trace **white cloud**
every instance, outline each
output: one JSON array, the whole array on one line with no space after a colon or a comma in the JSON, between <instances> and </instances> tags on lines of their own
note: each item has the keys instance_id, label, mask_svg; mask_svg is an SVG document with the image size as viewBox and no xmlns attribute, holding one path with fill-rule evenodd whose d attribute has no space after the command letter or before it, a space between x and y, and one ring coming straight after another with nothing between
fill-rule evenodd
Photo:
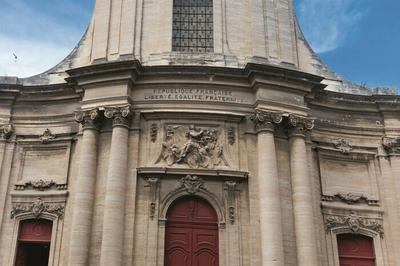
<instances>
[{"instance_id":1,"label":"white cloud","mask_svg":"<svg viewBox=\"0 0 400 266\"><path fill-rule=\"evenodd\" d=\"M320 53L328 52L336 49L342 45L347 40L359 21L361 20L366 12L367 0L298 0L298 13L301 26L307 38L315 52Z\"/></svg>"}]
</instances>

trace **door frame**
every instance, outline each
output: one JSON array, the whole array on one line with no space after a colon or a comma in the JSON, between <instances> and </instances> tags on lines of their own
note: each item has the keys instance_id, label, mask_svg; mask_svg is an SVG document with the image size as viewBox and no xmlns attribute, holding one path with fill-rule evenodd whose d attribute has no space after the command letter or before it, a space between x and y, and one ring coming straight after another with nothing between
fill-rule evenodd
<instances>
[{"instance_id":1,"label":"door frame","mask_svg":"<svg viewBox=\"0 0 400 266\"><path fill-rule=\"evenodd\" d=\"M329 266L340 266L338 247L337 236L343 234L356 234L348 227L340 227L334 229L330 231L327 237L328 251L328 256L330 257L329 262ZM383 242L380 235L374 231L363 228L360 228L356 235L362 235L370 237L373 239L374 248L375 252L376 266L388 266L387 262L384 260L386 253L385 249L383 247Z\"/></svg>"},{"instance_id":2,"label":"door frame","mask_svg":"<svg viewBox=\"0 0 400 266\"><path fill-rule=\"evenodd\" d=\"M56 251L60 251L61 239L63 224L59 217L56 215L48 213L42 213L38 219L42 219L52 221L52 232L50 245L48 265L50 266L54 265L58 265L59 262L60 252L56 253ZM15 217L13 233L12 238L12 242L10 256L8 261L8 265L11 266L15 265L16 255L17 257L18 241L19 231L21 222L26 220L37 219L33 214L29 213L23 213L25 214L16 215Z\"/></svg>"},{"instance_id":3,"label":"door frame","mask_svg":"<svg viewBox=\"0 0 400 266\"><path fill-rule=\"evenodd\" d=\"M223 239L226 239L227 235L226 225L223 204L221 204L215 196L206 190L198 191L195 195L185 192L187 191L179 191L174 193L170 193L162 200L160 208L160 215L158 221L158 239L157 256L159 259L157 262L157 266L164 266L165 248L165 240L166 226L167 218L166 220L167 213L170 207L175 201L188 196L196 197L204 200L210 204L217 214L218 220L218 238L219 242L218 246L219 250L219 265L223 266L227 265L223 254L227 254L226 245Z\"/></svg>"}]
</instances>

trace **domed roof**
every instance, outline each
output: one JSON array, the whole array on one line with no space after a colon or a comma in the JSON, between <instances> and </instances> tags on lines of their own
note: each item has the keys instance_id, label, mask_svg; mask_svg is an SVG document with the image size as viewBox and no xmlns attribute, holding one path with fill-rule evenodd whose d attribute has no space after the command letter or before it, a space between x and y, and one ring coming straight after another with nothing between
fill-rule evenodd
<instances>
[{"instance_id":1,"label":"domed roof","mask_svg":"<svg viewBox=\"0 0 400 266\"><path fill-rule=\"evenodd\" d=\"M303 35L297 21L292 0L278 0L274 1L254 0L227 1L219 0L167 0L163 1L137 0L97 0L91 21L85 34L77 46L69 56L55 67L43 74L22 80L24 84L47 84L62 83L67 76L66 70L98 63L137 59L145 66L164 65L194 65L244 68L247 63L268 64L301 71L325 77L328 90L360 94L372 94L370 89L344 81L325 66L311 49ZM183 22L193 22L193 16L197 16L201 20L204 14L208 15L211 31L212 51L202 52L194 51L174 51L173 42L177 29L175 23L178 19L183 30L185 26ZM208 6L210 13L201 13L203 6ZM195 5L193 13L188 9L191 5Z\"/></svg>"}]
</instances>

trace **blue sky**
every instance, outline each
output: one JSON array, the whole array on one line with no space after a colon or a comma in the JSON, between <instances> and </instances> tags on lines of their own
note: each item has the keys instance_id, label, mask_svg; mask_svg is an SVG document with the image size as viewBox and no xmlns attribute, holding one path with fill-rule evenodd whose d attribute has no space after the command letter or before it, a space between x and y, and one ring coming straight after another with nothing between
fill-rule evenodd
<instances>
[{"instance_id":1,"label":"blue sky","mask_svg":"<svg viewBox=\"0 0 400 266\"><path fill-rule=\"evenodd\" d=\"M395 86L400 89L400 18L398 14L400 9L400 1L396 0L294 0L299 20L303 30L312 47L329 67L347 79L373 87L378 86ZM45 71L60 61L69 53L79 40L87 25L93 8L94 0L0 0L1 11L0 22L0 75L4 75L25 77ZM19 57L14 61L13 53Z\"/></svg>"}]
</instances>

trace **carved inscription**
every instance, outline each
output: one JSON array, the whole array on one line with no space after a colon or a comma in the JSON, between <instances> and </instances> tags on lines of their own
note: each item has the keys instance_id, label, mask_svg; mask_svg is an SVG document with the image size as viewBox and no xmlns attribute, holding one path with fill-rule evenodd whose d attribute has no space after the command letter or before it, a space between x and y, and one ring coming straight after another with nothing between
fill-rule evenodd
<instances>
[{"instance_id":1,"label":"carved inscription","mask_svg":"<svg viewBox=\"0 0 400 266\"><path fill-rule=\"evenodd\" d=\"M200 101L215 102L238 103L243 103L244 101L243 97L236 96L234 92L230 90L220 89L191 88L160 88L154 89L149 93L145 93L144 100L149 101L159 100L166 101L170 100L189 101Z\"/></svg>"}]
</instances>

